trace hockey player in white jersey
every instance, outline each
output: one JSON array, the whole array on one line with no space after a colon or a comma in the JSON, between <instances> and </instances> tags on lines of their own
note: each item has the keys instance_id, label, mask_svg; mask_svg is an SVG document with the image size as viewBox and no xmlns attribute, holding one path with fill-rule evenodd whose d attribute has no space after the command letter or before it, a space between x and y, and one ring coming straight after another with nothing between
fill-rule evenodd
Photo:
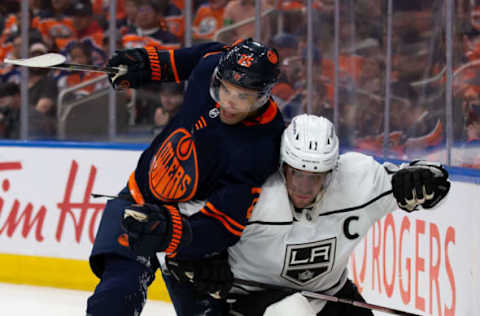
<instances>
[{"instance_id":1,"label":"hockey player in white jersey","mask_svg":"<svg viewBox=\"0 0 480 316\"><path fill-rule=\"evenodd\" d=\"M312 291L360 301L364 301L354 284L347 277L347 266L349 258L355 247L367 233L371 226L385 215L399 208L411 212L420 208L429 209L438 204L448 193L450 186L447 171L439 164L422 161L417 161L399 166L390 163L380 164L371 157L360 153L346 153L339 156L339 142L332 124L327 118L304 114L294 118L282 135L280 169L268 178L251 213L247 224L239 241L228 249L230 268L235 278L294 289ZM285 291L241 286L233 285L229 295L235 299L233 304L225 304L230 315L245 316L315 316L373 315L372 311L350 305L307 299L298 293L288 296ZM187 274L196 287L211 293L223 293L232 283L231 275L225 272L227 264L225 259L225 265L196 262L192 264L167 263L175 275ZM205 306L205 315L214 315L212 305Z\"/></svg>"},{"instance_id":2,"label":"hockey player in white jersey","mask_svg":"<svg viewBox=\"0 0 480 316\"><path fill-rule=\"evenodd\" d=\"M448 172L439 164L417 161L398 167L390 163L380 164L371 157L360 153L348 153L339 155L339 142L332 123L325 118L304 114L294 118L283 134L281 148L281 169L269 178L262 188L262 192L239 242L229 249L230 264L234 277L280 286L318 292L358 300L363 300L352 282L347 279L347 266L349 258L355 247L373 224L388 213L400 208L408 212L414 211L420 206L425 209L432 208L445 197L449 190ZM323 301L309 301L297 294L279 301L267 308L265 316L298 315L319 315L323 316L344 315L373 315L371 311L344 304L327 303ZM240 294L233 308L239 315L262 315L266 305L278 298L275 291L259 292L259 289L234 286L232 292Z\"/></svg>"}]
</instances>

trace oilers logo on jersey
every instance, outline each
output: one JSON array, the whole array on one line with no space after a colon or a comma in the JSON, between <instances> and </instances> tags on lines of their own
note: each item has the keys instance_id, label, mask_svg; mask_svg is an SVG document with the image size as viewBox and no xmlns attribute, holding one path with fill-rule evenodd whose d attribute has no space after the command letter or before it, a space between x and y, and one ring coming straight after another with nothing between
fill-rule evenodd
<instances>
[{"instance_id":1,"label":"oilers logo on jersey","mask_svg":"<svg viewBox=\"0 0 480 316\"><path fill-rule=\"evenodd\" d=\"M298 285L304 285L314 280L331 271L334 265L336 244L337 242L336 237L311 243L297 244L289 244L287 246L282 274L282 277Z\"/></svg>"},{"instance_id":2,"label":"oilers logo on jersey","mask_svg":"<svg viewBox=\"0 0 480 316\"><path fill-rule=\"evenodd\" d=\"M185 201L190 199L196 193L198 178L198 172L196 148L191 134L185 128L179 128L170 135L159 148L152 162L149 174L149 184L151 191L155 196L163 201Z\"/></svg>"}]
</instances>

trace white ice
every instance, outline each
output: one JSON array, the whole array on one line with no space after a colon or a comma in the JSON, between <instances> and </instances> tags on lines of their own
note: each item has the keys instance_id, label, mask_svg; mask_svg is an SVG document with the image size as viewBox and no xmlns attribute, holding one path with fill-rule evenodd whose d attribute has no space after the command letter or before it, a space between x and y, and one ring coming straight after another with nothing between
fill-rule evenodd
<instances>
[{"instance_id":1,"label":"white ice","mask_svg":"<svg viewBox=\"0 0 480 316\"><path fill-rule=\"evenodd\" d=\"M0 283L0 315L11 316L85 316L86 304L86 300L91 293L84 291L70 290L47 287L40 287ZM148 300L141 316L175 316L173 305L166 302Z\"/></svg>"}]
</instances>

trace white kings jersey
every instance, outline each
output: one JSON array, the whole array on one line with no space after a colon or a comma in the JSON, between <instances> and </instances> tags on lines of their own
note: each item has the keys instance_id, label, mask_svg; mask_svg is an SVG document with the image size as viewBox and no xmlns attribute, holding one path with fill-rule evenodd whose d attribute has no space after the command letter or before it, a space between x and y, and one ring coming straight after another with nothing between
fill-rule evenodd
<instances>
[{"instance_id":1,"label":"white kings jersey","mask_svg":"<svg viewBox=\"0 0 480 316\"><path fill-rule=\"evenodd\" d=\"M311 209L306 209L296 213L288 197L286 187L280 171L270 176L262 188L262 192L239 242L229 248L230 262L233 274L237 278L256 281L264 283L312 291L320 291L333 295L342 288L347 278L347 266L350 255L372 225L386 214L397 209L396 201L391 193L391 176L386 172L385 168L370 157L359 153L347 153L340 156L338 167L333 173L330 181L321 197L317 198ZM323 308L325 301L311 302L317 312ZM233 292L242 293L239 288L234 287ZM249 291L258 289L248 287Z\"/></svg>"}]
</instances>

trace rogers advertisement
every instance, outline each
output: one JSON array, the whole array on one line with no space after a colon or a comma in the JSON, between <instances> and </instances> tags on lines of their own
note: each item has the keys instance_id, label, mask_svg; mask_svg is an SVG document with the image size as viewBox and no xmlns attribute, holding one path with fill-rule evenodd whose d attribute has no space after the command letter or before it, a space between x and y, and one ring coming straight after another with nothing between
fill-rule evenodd
<instances>
[{"instance_id":1,"label":"rogers advertisement","mask_svg":"<svg viewBox=\"0 0 480 316\"><path fill-rule=\"evenodd\" d=\"M388 215L374 225L364 240L360 243L350 261L350 276L368 302L423 315L451 316L480 315L480 301L477 297L480 292L480 185L472 183L455 181L447 198L437 209L408 213L400 211ZM35 256L87 260L106 200L105 198L92 198L91 193L115 195L125 186L129 175L134 169L141 151L124 149L13 147L7 146L0 149L0 253ZM387 315L376 311L375 315Z\"/></svg>"},{"instance_id":2,"label":"rogers advertisement","mask_svg":"<svg viewBox=\"0 0 480 316\"><path fill-rule=\"evenodd\" d=\"M433 210L423 210L409 214L400 210L386 216L374 225L351 257L349 269L350 277L357 285L367 302L390 307L421 315L453 316L480 315L480 301L477 297L480 289L480 186L472 183L454 182L447 198L439 207ZM388 315L380 312L375 315Z\"/></svg>"}]
</instances>

